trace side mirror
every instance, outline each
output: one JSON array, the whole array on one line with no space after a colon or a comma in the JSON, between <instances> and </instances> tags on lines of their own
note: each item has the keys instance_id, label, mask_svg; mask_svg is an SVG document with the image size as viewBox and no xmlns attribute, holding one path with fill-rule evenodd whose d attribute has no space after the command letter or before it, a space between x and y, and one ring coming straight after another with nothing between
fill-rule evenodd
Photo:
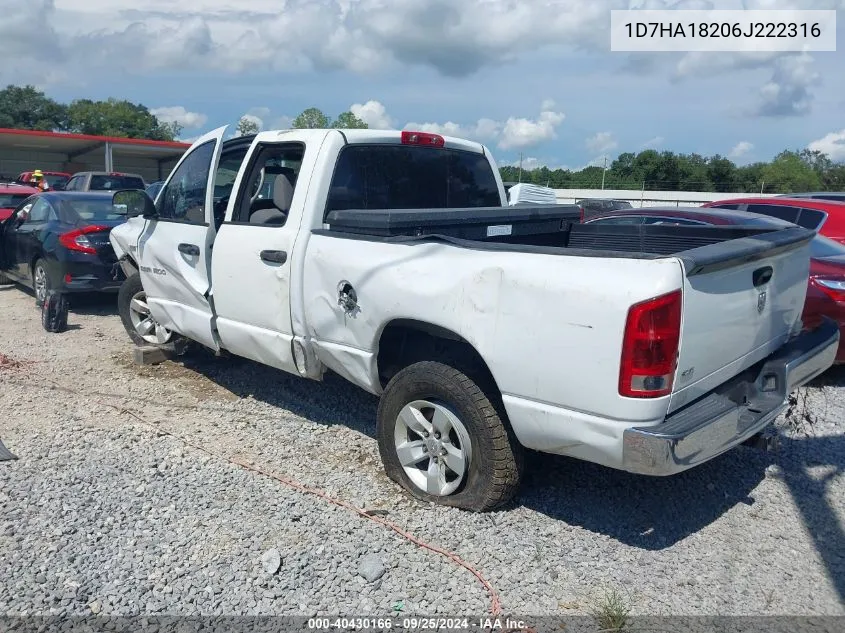
<instances>
[{"instance_id":1,"label":"side mirror","mask_svg":"<svg viewBox=\"0 0 845 633\"><path fill-rule=\"evenodd\" d=\"M134 217L141 216L147 219L154 218L158 216L157 210L153 201L143 190L121 190L113 193L113 206L117 209L124 209L127 217Z\"/></svg>"}]
</instances>

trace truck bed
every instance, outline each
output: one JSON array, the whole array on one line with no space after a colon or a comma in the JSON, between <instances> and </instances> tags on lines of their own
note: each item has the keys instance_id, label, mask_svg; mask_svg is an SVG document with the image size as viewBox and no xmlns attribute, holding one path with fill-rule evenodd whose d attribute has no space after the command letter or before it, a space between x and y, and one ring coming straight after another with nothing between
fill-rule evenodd
<instances>
[{"instance_id":1,"label":"truck bed","mask_svg":"<svg viewBox=\"0 0 845 633\"><path fill-rule=\"evenodd\" d=\"M728 267L799 246L813 238L814 232L799 227L780 229L772 227L580 224L580 207L574 205L443 209L338 210L326 216L327 232L333 235L402 242L440 240L471 248L568 255L654 259L670 256L681 258L688 276Z\"/></svg>"}]
</instances>

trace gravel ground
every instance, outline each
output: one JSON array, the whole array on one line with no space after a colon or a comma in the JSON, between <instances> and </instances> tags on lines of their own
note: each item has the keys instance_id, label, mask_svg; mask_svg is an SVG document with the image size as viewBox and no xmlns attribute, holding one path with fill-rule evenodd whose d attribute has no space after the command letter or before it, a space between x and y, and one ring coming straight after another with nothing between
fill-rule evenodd
<instances>
[{"instance_id":1,"label":"gravel ground","mask_svg":"<svg viewBox=\"0 0 845 633\"><path fill-rule=\"evenodd\" d=\"M619 590L638 615L845 615L845 437L845 372L834 370L805 392L808 410L818 419L796 430L783 423L781 449L774 454L741 447L692 471L664 480L639 477L564 458L531 455L522 495L506 510L480 515L421 504L405 496L382 472L374 436L375 398L333 377L316 384L246 361L192 353L177 362L142 368L131 362L131 346L109 299L76 300L66 333L50 334L42 330L33 298L18 287L0 286L0 353L25 365L0 364L0 439L21 459L0 465L0 614L388 614L398 601L406 614L489 613L490 596L470 572L351 512L230 463L232 455L365 508L381 510L387 518L426 541L455 552L481 572L498 591L505 613L583 615L609 590ZM166 429L212 451L214 457L165 433Z\"/></svg>"}]
</instances>

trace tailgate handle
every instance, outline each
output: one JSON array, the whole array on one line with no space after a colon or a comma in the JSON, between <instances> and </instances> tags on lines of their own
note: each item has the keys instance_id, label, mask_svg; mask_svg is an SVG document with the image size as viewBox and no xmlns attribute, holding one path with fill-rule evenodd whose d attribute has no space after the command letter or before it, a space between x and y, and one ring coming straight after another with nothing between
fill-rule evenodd
<instances>
[{"instance_id":1,"label":"tailgate handle","mask_svg":"<svg viewBox=\"0 0 845 633\"><path fill-rule=\"evenodd\" d=\"M193 244L181 243L178 246L178 250L182 253L191 256L199 256L200 252L199 247Z\"/></svg>"},{"instance_id":2,"label":"tailgate handle","mask_svg":"<svg viewBox=\"0 0 845 633\"><path fill-rule=\"evenodd\" d=\"M766 266L753 271L753 283L756 288L767 283L771 279L773 272L773 268L770 266Z\"/></svg>"},{"instance_id":3,"label":"tailgate handle","mask_svg":"<svg viewBox=\"0 0 845 633\"><path fill-rule=\"evenodd\" d=\"M262 261L281 264L285 263L287 259L287 254L285 251L271 250L262 250L260 253L260 257Z\"/></svg>"}]
</instances>

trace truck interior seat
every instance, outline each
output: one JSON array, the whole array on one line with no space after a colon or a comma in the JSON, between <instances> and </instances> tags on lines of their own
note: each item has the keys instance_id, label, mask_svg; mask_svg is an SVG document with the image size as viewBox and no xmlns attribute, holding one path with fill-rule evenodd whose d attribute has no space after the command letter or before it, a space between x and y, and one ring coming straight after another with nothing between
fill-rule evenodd
<instances>
[{"instance_id":1,"label":"truck interior seat","mask_svg":"<svg viewBox=\"0 0 845 633\"><path fill-rule=\"evenodd\" d=\"M255 224L284 225L293 197L294 187L287 174L282 173L276 176L273 186L273 195L271 200L272 206L257 209L251 212L249 222Z\"/></svg>"}]
</instances>

